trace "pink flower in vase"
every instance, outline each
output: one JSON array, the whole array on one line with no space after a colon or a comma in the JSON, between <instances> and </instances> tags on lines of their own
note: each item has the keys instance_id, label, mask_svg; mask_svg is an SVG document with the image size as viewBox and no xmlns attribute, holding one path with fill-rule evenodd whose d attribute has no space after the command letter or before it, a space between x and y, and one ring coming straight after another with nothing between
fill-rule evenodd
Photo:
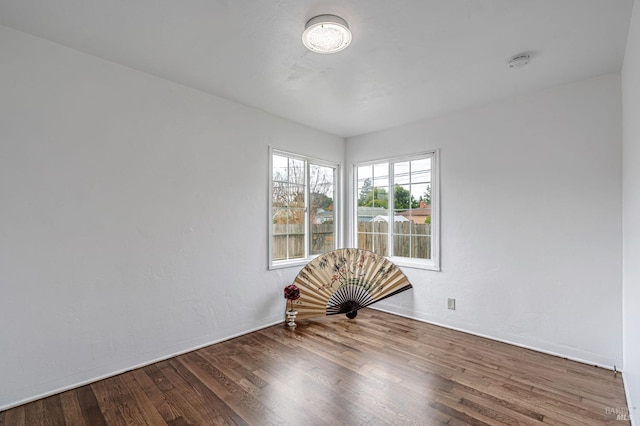
<instances>
[{"instance_id":1,"label":"pink flower in vase","mask_svg":"<svg viewBox=\"0 0 640 426\"><path fill-rule=\"evenodd\" d=\"M292 284L290 284L284 288L284 297L289 302L290 306L289 310L293 311L293 303L294 301L299 299L300 297L300 293L299 289L296 285Z\"/></svg>"}]
</instances>

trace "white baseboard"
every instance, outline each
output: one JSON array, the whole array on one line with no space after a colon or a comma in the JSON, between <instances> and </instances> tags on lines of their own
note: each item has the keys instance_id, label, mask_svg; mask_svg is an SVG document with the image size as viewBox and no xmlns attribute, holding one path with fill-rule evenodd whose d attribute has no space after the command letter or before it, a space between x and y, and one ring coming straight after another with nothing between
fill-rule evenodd
<instances>
[{"instance_id":1,"label":"white baseboard","mask_svg":"<svg viewBox=\"0 0 640 426\"><path fill-rule=\"evenodd\" d=\"M623 372L622 377L623 375L623 382L628 410L629 410L630 420L631 426L640 426L640 424L637 419L635 411L633 411L633 404L631 400L631 397L627 383Z\"/></svg>"}]
</instances>

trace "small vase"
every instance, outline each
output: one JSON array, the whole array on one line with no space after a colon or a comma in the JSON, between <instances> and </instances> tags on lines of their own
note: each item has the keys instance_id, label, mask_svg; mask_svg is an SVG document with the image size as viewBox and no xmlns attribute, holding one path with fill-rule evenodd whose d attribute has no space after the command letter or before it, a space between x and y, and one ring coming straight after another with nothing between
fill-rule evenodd
<instances>
[{"instance_id":1,"label":"small vase","mask_svg":"<svg viewBox=\"0 0 640 426\"><path fill-rule=\"evenodd\" d=\"M296 310L289 310L286 312L287 318L287 325L290 327L294 327L296 326L295 319L298 313Z\"/></svg>"}]
</instances>

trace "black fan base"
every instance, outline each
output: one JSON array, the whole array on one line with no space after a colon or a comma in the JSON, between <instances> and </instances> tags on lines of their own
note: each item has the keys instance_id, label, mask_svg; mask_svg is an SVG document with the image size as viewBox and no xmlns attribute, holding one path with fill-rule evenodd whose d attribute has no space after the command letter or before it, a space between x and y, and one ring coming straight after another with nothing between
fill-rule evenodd
<instances>
[{"instance_id":1,"label":"black fan base","mask_svg":"<svg viewBox=\"0 0 640 426\"><path fill-rule=\"evenodd\" d=\"M357 315L357 310L358 310L364 307L356 301L350 300L343 302L340 306L338 313L345 313L348 319L354 319Z\"/></svg>"}]
</instances>

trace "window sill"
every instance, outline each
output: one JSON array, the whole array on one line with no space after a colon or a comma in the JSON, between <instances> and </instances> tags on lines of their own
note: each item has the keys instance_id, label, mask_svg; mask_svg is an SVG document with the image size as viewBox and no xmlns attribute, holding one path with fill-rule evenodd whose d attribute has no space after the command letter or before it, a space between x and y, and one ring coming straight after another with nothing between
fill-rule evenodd
<instances>
[{"instance_id":1,"label":"window sill","mask_svg":"<svg viewBox=\"0 0 640 426\"><path fill-rule=\"evenodd\" d=\"M319 255L315 255L305 258L290 260L271 262L268 267L268 270L274 270L287 268L304 266Z\"/></svg>"},{"instance_id":2,"label":"window sill","mask_svg":"<svg viewBox=\"0 0 640 426\"><path fill-rule=\"evenodd\" d=\"M440 266L431 261L427 261L416 259L409 259L401 257L387 257L391 262L400 267L427 270L439 272L441 270ZM319 255L315 255L308 258L274 262L269 263L268 270L274 270L297 267L301 267L306 265Z\"/></svg>"},{"instance_id":3,"label":"window sill","mask_svg":"<svg viewBox=\"0 0 640 426\"><path fill-rule=\"evenodd\" d=\"M402 267L434 271L438 272L441 271L440 265L436 262L429 260L430 261L415 259L411 259L400 257L388 257L388 259L396 265Z\"/></svg>"}]
</instances>

